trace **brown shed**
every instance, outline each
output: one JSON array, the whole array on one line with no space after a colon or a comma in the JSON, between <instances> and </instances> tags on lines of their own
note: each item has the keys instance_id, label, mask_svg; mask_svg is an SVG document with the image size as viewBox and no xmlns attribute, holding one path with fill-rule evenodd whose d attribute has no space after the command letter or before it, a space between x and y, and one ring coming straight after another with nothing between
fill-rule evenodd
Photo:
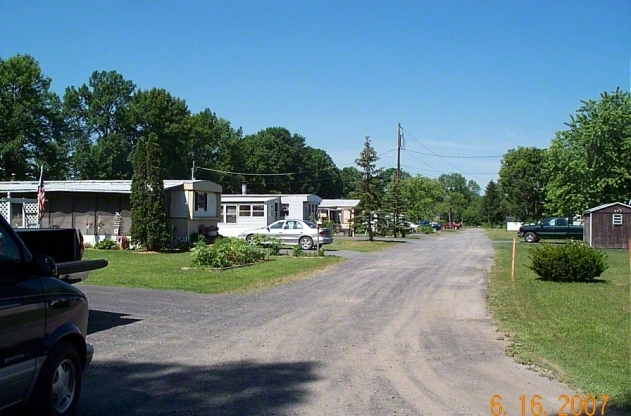
<instances>
[{"instance_id":1,"label":"brown shed","mask_svg":"<svg viewBox=\"0 0 631 416\"><path fill-rule=\"evenodd\" d=\"M584 227L583 238L591 247L606 249L624 249L628 248L628 241L631 240L631 206L620 202L615 202L592 208L583 212Z\"/></svg>"}]
</instances>

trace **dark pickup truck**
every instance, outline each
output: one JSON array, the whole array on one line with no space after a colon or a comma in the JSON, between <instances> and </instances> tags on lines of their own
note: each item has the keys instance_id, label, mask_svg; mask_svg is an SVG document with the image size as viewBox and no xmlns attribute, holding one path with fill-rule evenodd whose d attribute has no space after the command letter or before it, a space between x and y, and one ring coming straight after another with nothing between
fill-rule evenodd
<instances>
[{"instance_id":1,"label":"dark pickup truck","mask_svg":"<svg viewBox=\"0 0 631 416\"><path fill-rule=\"evenodd\" d=\"M542 239L583 239L583 225L573 225L571 218L561 217L555 217L553 218L546 218L537 224L527 225L522 225L518 231L518 237L523 237L526 242L531 243L536 242Z\"/></svg>"},{"instance_id":2,"label":"dark pickup truck","mask_svg":"<svg viewBox=\"0 0 631 416\"><path fill-rule=\"evenodd\" d=\"M59 278L69 283L75 283L87 279L89 271L105 267L107 266L107 261L102 259L92 260L82 260L84 249L83 237L80 230L72 228L16 228L14 230L32 254L48 256L54 260Z\"/></svg>"},{"instance_id":3,"label":"dark pickup truck","mask_svg":"<svg viewBox=\"0 0 631 416\"><path fill-rule=\"evenodd\" d=\"M54 260L50 256L33 254L6 220L0 215L0 411L18 406L27 406L26 414L69 415L76 410L81 390L83 371L93 358L94 349L86 340L89 310L87 298L79 289L61 279ZM48 247L57 248L63 241L49 240ZM56 233L44 234L57 237ZM28 237L35 237L35 232ZM69 272L75 270L70 266Z\"/></svg>"}]
</instances>

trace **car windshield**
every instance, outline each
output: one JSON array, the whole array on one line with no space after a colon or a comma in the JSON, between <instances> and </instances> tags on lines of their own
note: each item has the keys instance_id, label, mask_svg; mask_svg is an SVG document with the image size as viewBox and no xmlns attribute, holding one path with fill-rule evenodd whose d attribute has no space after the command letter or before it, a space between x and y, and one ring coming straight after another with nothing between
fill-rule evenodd
<instances>
[{"instance_id":1,"label":"car windshield","mask_svg":"<svg viewBox=\"0 0 631 416\"><path fill-rule=\"evenodd\" d=\"M303 220L303 221L308 227L313 229L318 228L315 226L317 225L312 222L307 220Z\"/></svg>"}]
</instances>

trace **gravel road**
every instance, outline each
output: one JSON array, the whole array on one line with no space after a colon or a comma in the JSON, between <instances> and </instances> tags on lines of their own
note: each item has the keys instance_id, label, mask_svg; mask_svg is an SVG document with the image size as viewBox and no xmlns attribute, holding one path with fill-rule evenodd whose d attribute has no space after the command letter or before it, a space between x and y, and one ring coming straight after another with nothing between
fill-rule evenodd
<instances>
[{"instance_id":1,"label":"gravel road","mask_svg":"<svg viewBox=\"0 0 631 416\"><path fill-rule=\"evenodd\" d=\"M469 229L405 241L383 252L355 254L344 263L319 274L263 292L244 295L200 295L192 293L78 285L88 295L91 307L89 340L96 348L95 358L85 375L79 414L84 415L224 415L272 414L285 415L490 415L490 399L498 393L507 416L520 414L520 396L540 395L547 415L557 415L561 406L558 396L575 394L561 384L517 364L503 354L504 346L485 307L485 286L492 260L492 244L481 230Z\"/></svg>"}]
</instances>

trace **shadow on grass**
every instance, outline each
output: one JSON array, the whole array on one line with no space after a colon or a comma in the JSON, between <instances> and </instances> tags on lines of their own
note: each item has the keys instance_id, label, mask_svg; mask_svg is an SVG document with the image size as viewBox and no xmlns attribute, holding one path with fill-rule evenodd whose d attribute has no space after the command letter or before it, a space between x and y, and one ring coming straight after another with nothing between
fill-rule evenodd
<instances>
[{"instance_id":1,"label":"shadow on grass","mask_svg":"<svg viewBox=\"0 0 631 416\"><path fill-rule=\"evenodd\" d=\"M134 318L128 318L129 314L123 314L103 311L95 310L90 310L89 315L88 328L87 333L91 334L109 329L115 327L127 325L140 321L142 319Z\"/></svg>"},{"instance_id":2,"label":"shadow on grass","mask_svg":"<svg viewBox=\"0 0 631 416\"><path fill-rule=\"evenodd\" d=\"M544 279L538 276L535 280L543 282L549 282L561 284L607 284L610 282L609 281L602 279L580 280L563 281L547 279Z\"/></svg>"},{"instance_id":3,"label":"shadow on grass","mask_svg":"<svg viewBox=\"0 0 631 416\"><path fill-rule=\"evenodd\" d=\"M241 361L213 366L197 366L176 364L140 363L114 361L91 364L85 374L82 396L79 405L79 415L130 415L139 414L234 415L257 414L281 414L287 412L290 406L305 402L309 395L307 384L318 380L315 370L319 364L315 362L296 362L262 363L251 361Z\"/></svg>"}]
</instances>

